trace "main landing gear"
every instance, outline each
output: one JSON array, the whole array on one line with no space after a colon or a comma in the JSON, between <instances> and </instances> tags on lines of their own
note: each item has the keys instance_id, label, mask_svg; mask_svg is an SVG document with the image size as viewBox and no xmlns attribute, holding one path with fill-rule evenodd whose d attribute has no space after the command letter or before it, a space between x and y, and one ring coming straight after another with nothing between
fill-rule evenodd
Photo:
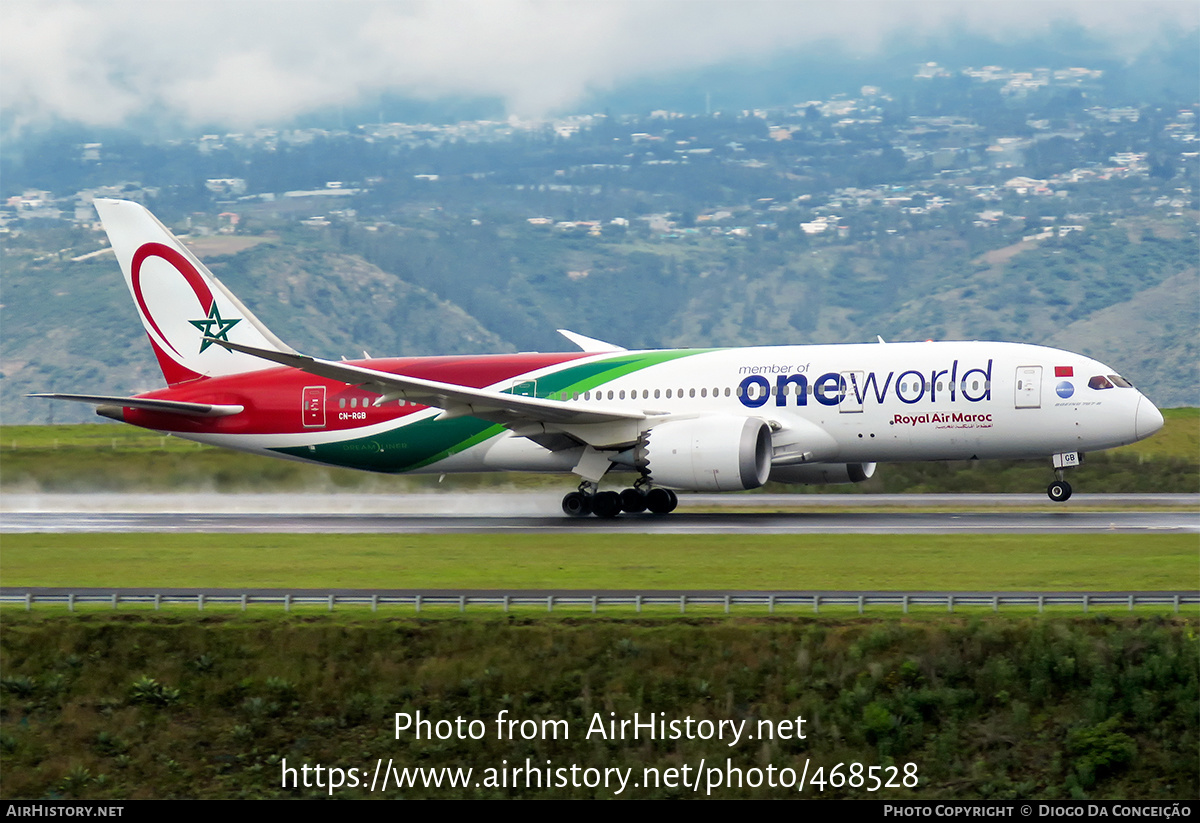
<instances>
[{"instance_id":1,"label":"main landing gear","mask_svg":"<svg viewBox=\"0 0 1200 823\"><path fill-rule=\"evenodd\" d=\"M577 491L565 495L562 501L562 510L570 517L584 517L591 514L604 518L617 517L621 512L667 514L673 511L679 502L677 496L673 491L663 488L647 488L641 480L619 493L614 491L598 491L595 483L583 481Z\"/></svg>"}]
</instances>

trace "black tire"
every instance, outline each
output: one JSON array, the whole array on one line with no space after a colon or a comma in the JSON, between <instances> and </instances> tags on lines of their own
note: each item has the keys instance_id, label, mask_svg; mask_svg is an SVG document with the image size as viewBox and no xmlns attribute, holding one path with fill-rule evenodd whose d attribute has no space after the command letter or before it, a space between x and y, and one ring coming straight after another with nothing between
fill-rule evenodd
<instances>
[{"instance_id":1,"label":"black tire","mask_svg":"<svg viewBox=\"0 0 1200 823\"><path fill-rule=\"evenodd\" d=\"M1070 484L1065 481L1055 481L1048 486L1047 491L1048 496L1052 501L1059 502L1065 502L1072 496L1072 489Z\"/></svg>"},{"instance_id":2,"label":"black tire","mask_svg":"<svg viewBox=\"0 0 1200 823\"><path fill-rule=\"evenodd\" d=\"M645 495L637 489L632 488L621 491L620 496L622 509L626 512L633 513L640 513L645 511L647 507Z\"/></svg>"},{"instance_id":3,"label":"black tire","mask_svg":"<svg viewBox=\"0 0 1200 823\"><path fill-rule=\"evenodd\" d=\"M674 492L668 489L660 488L654 488L649 491L646 496L646 506L649 511L655 514L667 514L673 511L677 505L678 499Z\"/></svg>"},{"instance_id":4,"label":"black tire","mask_svg":"<svg viewBox=\"0 0 1200 823\"><path fill-rule=\"evenodd\" d=\"M621 497L617 492L608 491L595 493L592 503L592 511L597 517L606 518L612 518L617 516L622 512Z\"/></svg>"},{"instance_id":5,"label":"black tire","mask_svg":"<svg viewBox=\"0 0 1200 823\"><path fill-rule=\"evenodd\" d=\"M562 508L564 513L571 517L584 517L590 514L592 510L592 502L591 498L580 492L576 491L565 495L562 501Z\"/></svg>"}]
</instances>

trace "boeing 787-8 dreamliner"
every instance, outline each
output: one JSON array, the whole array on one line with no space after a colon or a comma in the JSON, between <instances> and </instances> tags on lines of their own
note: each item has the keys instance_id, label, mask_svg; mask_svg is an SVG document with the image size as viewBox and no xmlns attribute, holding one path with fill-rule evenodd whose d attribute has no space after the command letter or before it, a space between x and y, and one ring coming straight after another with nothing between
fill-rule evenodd
<instances>
[{"instance_id":1,"label":"boeing 787-8 dreamliner","mask_svg":"<svg viewBox=\"0 0 1200 823\"><path fill-rule=\"evenodd\" d=\"M568 516L668 513L678 504L675 492L752 490L766 483L846 483L869 479L878 462L1018 458L1050 459L1057 478L1047 488L1050 499L1065 502L1072 493L1063 471L1078 464L1083 453L1132 443L1156 432L1164 422L1157 408L1112 368L1082 355L1040 346L999 342L924 342L632 351L564 330L581 352L392 358L332 361L299 354L269 330L140 203L101 199L95 202L168 387L133 397L57 394L37 395L92 403L106 417L200 442L264 455L386 473L511 471L572 473L582 481L561 503ZM598 490L609 471L638 476L621 492Z\"/></svg>"}]
</instances>

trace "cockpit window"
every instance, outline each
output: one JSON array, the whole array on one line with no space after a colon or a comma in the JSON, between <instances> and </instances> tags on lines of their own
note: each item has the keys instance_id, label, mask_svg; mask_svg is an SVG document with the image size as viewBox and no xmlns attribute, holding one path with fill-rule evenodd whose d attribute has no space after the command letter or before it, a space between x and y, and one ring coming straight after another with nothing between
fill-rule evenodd
<instances>
[{"instance_id":1,"label":"cockpit window","mask_svg":"<svg viewBox=\"0 0 1200 823\"><path fill-rule=\"evenodd\" d=\"M1112 383L1107 378L1102 375L1098 375L1090 378L1088 384L1089 388L1098 390L1105 389L1110 389L1114 387Z\"/></svg>"},{"instance_id":2,"label":"cockpit window","mask_svg":"<svg viewBox=\"0 0 1200 823\"><path fill-rule=\"evenodd\" d=\"M1120 376L1118 375L1108 375L1108 379L1115 385L1122 388L1133 388L1132 384Z\"/></svg>"}]
</instances>

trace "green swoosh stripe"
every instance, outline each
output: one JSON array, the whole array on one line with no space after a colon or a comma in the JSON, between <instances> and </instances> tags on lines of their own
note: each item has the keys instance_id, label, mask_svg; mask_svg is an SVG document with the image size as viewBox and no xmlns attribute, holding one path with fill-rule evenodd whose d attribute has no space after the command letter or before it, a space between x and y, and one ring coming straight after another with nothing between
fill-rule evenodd
<instances>
[{"instance_id":1,"label":"green swoosh stripe","mask_svg":"<svg viewBox=\"0 0 1200 823\"><path fill-rule=\"evenodd\" d=\"M620 356L609 359L571 366L556 372L539 377L536 382L536 396L544 397L557 392L580 393L590 390L619 378L646 368L712 350L693 349L661 351L629 356ZM505 392L523 394L519 385Z\"/></svg>"},{"instance_id":2,"label":"green swoosh stripe","mask_svg":"<svg viewBox=\"0 0 1200 823\"><path fill-rule=\"evenodd\" d=\"M505 432L505 426L470 417L439 421L428 418L371 436L309 446L276 448L274 452L337 466L387 473L404 473L428 466ZM582 393L642 369L712 350L693 349L652 352L644 354L620 356L571 366L536 379L536 396L543 397L557 392ZM504 391L525 396L532 392L521 391L522 385L534 387L532 381Z\"/></svg>"}]
</instances>

